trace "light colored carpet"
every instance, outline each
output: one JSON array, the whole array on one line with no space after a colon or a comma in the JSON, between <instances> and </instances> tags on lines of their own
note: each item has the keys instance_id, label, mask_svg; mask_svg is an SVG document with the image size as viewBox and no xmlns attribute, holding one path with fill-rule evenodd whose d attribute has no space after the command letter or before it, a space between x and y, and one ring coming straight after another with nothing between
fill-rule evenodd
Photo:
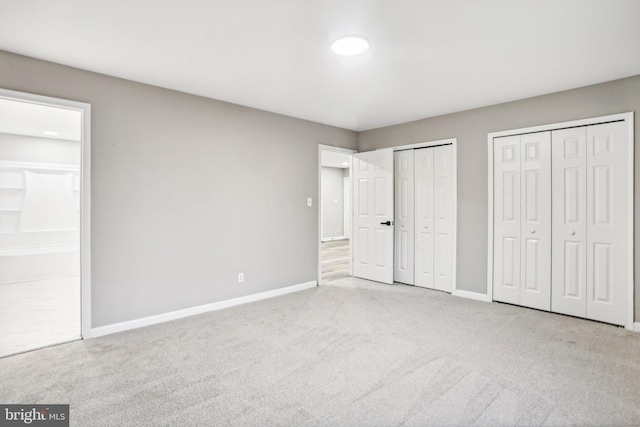
<instances>
[{"instance_id":1,"label":"light colored carpet","mask_svg":"<svg viewBox=\"0 0 640 427\"><path fill-rule=\"evenodd\" d=\"M0 360L0 403L71 403L71 425L158 425L309 426L540 425L640 425L640 334L598 323L506 305L484 303L403 285L385 285L349 278L306 291L96 339L71 343Z\"/></svg>"}]
</instances>

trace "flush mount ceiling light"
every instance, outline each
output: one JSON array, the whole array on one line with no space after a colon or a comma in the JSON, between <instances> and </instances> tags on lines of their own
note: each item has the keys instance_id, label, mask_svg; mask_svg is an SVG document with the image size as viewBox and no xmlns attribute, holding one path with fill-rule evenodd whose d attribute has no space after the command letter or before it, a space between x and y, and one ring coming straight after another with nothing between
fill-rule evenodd
<instances>
[{"instance_id":1,"label":"flush mount ceiling light","mask_svg":"<svg viewBox=\"0 0 640 427\"><path fill-rule=\"evenodd\" d=\"M336 54L348 56L357 55L364 52L369 48L369 44L367 40L361 37L353 36L345 37L336 40L332 43L331 48Z\"/></svg>"}]
</instances>

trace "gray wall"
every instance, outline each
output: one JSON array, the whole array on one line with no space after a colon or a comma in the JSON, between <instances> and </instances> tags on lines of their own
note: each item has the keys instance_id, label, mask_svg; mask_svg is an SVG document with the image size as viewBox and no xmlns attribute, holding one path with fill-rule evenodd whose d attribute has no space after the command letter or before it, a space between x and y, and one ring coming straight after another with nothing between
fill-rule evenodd
<instances>
[{"instance_id":1,"label":"gray wall","mask_svg":"<svg viewBox=\"0 0 640 427\"><path fill-rule=\"evenodd\" d=\"M446 115L360 133L358 139L359 152L398 145L456 137L458 142L458 232L457 279L459 289L486 293L487 255L487 184L487 133L491 132L586 118L624 112L635 111L635 229L640 231L640 185L637 171L640 164L640 137L638 112L640 109L640 76L493 106ZM636 278L635 287L636 321L640 320L640 281ZM640 251L635 250L635 272L640 271ZM635 246L640 245L640 233L636 232L634 238Z\"/></svg>"},{"instance_id":2,"label":"gray wall","mask_svg":"<svg viewBox=\"0 0 640 427\"><path fill-rule=\"evenodd\" d=\"M92 110L92 323L95 327L163 313L310 281L317 280L318 181L318 143L355 149L357 135L353 132L195 96L105 76L0 51L0 88L91 103ZM245 283L237 284L237 272L245 272ZM306 197L313 197L314 207L306 207Z\"/></svg>"},{"instance_id":3,"label":"gray wall","mask_svg":"<svg viewBox=\"0 0 640 427\"><path fill-rule=\"evenodd\" d=\"M343 220L344 218L344 203L343 199L344 195L343 186L344 169L331 167L321 167L322 193L322 238L325 239L344 236Z\"/></svg>"}]
</instances>

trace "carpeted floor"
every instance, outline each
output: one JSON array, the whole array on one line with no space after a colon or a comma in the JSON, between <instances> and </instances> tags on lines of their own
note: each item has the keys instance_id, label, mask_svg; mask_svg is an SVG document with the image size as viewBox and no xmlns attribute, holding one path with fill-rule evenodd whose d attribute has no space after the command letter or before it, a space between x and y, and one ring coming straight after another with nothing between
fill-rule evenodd
<instances>
[{"instance_id":1,"label":"carpeted floor","mask_svg":"<svg viewBox=\"0 0 640 427\"><path fill-rule=\"evenodd\" d=\"M484 303L403 285L385 285L347 278L310 290L110 336L53 347L0 360L0 403L71 403L71 425L174 425L293 426L556 425L640 425L640 335L613 326L506 305Z\"/></svg>"}]
</instances>

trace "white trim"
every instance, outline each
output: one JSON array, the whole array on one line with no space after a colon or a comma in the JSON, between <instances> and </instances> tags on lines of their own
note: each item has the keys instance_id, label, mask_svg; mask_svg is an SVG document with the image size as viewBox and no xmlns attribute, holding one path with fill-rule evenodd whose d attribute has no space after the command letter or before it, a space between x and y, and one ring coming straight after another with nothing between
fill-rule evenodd
<instances>
[{"instance_id":1,"label":"white trim","mask_svg":"<svg viewBox=\"0 0 640 427\"><path fill-rule=\"evenodd\" d=\"M331 237L325 238L321 241L323 242L326 242L340 240L344 240L348 239L344 236L337 236L335 237Z\"/></svg>"},{"instance_id":2,"label":"white trim","mask_svg":"<svg viewBox=\"0 0 640 427\"><path fill-rule=\"evenodd\" d=\"M316 287L317 283L316 280L304 283L273 290L250 295L217 302L175 311L147 317L94 328L90 332L85 338L95 338L106 335L175 320L191 316L219 310L239 305L275 297Z\"/></svg>"},{"instance_id":3,"label":"white trim","mask_svg":"<svg viewBox=\"0 0 640 427\"><path fill-rule=\"evenodd\" d=\"M538 132L556 130L573 127L585 126L615 121L620 121L633 119L633 112L621 113L611 115L589 118L543 125L493 132L488 133L492 138Z\"/></svg>"},{"instance_id":4,"label":"white trim","mask_svg":"<svg viewBox=\"0 0 640 427\"><path fill-rule=\"evenodd\" d=\"M79 171L81 166L63 164L53 163L39 163L16 161L0 161L0 169L31 169L44 170L67 171Z\"/></svg>"},{"instance_id":5,"label":"white trim","mask_svg":"<svg viewBox=\"0 0 640 427\"><path fill-rule=\"evenodd\" d=\"M485 302L492 302L492 300L487 295L480 293L463 290L454 289L452 293L453 296L456 296L475 300Z\"/></svg>"},{"instance_id":6,"label":"white trim","mask_svg":"<svg viewBox=\"0 0 640 427\"><path fill-rule=\"evenodd\" d=\"M26 102L79 111L82 115L81 163L80 167L81 181L81 223L80 228L81 256L81 326L82 336L86 337L90 333L91 327L91 229L90 221L91 217L91 172L90 168L91 162L91 105L86 103L26 93L8 90L0 89L0 98L9 99Z\"/></svg>"},{"instance_id":7,"label":"white trim","mask_svg":"<svg viewBox=\"0 0 640 427\"><path fill-rule=\"evenodd\" d=\"M457 138L451 138L447 139L422 142L409 144L398 146L390 147L395 151L424 148L435 146L451 144L456 145L457 143Z\"/></svg>"},{"instance_id":8,"label":"white trim","mask_svg":"<svg viewBox=\"0 0 640 427\"><path fill-rule=\"evenodd\" d=\"M490 301L493 301L493 261L494 243L493 239L494 233L494 214L493 210L494 202L494 181L493 177L494 173L493 142L494 137L490 134L488 134L488 212L487 218L488 224L488 235L487 274L487 283L486 281L487 296Z\"/></svg>"},{"instance_id":9,"label":"white trim","mask_svg":"<svg viewBox=\"0 0 640 427\"><path fill-rule=\"evenodd\" d=\"M633 324L633 329L632 327L633 332L640 332L640 322L637 322Z\"/></svg>"},{"instance_id":10,"label":"white trim","mask_svg":"<svg viewBox=\"0 0 640 427\"><path fill-rule=\"evenodd\" d=\"M320 144L318 144L318 195L317 199L318 219L318 240L317 248L318 254L318 263L317 282L319 286L321 284L322 264L322 260L321 245L323 241L322 236L322 158L322 151L331 151L349 154L357 153L357 150ZM352 177L352 161L349 159L349 176ZM349 275L352 276L352 260L350 256L349 269ZM352 255L351 238L349 244L349 254Z\"/></svg>"},{"instance_id":11,"label":"white trim","mask_svg":"<svg viewBox=\"0 0 640 427\"><path fill-rule=\"evenodd\" d=\"M629 190L628 194L630 211L627 226L629 230L628 249L629 282L628 287L628 315L625 328L631 330L635 329L634 318L635 314L634 299L634 244L633 240L634 232L634 206L635 202L634 193L634 178L635 174L634 163L634 112L622 113L564 122L488 133L487 137L488 147L488 243L487 266L487 296L493 302L493 214L493 138L545 131L551 131L566 128L593 125L616 121L625 121L627 125L630 150L628 158L630 174L628 178Z\"/></svg>"}]
</instances>

